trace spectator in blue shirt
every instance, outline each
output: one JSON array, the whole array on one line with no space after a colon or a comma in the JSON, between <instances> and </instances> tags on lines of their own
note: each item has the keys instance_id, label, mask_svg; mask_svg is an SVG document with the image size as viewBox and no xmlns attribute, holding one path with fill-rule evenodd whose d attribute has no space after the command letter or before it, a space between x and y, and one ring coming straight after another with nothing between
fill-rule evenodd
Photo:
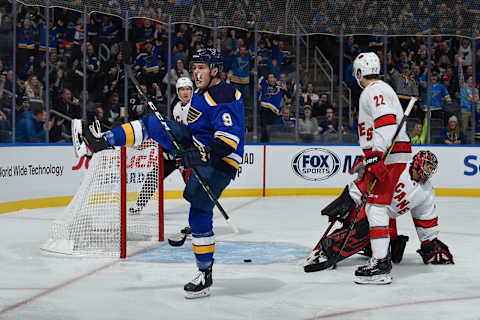
<instances>
[{"instance_id":1,"label":"spectator in blue shirt","mask_svg":"<svg viewBox=\"0 0 480 320\"><path fill-rule=\"evenodd\" d=\"M16 141L21 142L41 142L45 141L46 133L45 120L46 122L46 114L45 110L41 109L37 109L29 112L29 110L24 112L21 118L16 125ZM52 121L49 124L51 128L53 123Z\"/></svg>"}]
</instances>

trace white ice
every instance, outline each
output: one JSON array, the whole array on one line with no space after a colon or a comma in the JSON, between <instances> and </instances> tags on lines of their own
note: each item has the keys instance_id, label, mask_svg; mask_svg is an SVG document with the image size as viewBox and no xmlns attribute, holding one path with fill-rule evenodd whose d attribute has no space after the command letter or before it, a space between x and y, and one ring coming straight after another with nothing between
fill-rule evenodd
<instances>
[{"instance_id":1,"label":"white ice","mask_svg":"<svg viewBox=\"0 0 480 320\"><path fill-rule=\"evenodd\" d=\"M419 245L410 215L402 217L397 220L399 233L410 236L403 261L393 268L393 284L385 286L359 286L352 282L355 266L366 262L364 257L356 255L338 264L337 269L307 274L303 272L303 259L267 264L214 264L214 283L210 297L187 301L183 296L183 285L194 277L195 267L192 263L168 263L140 262L129 259L53 257L41 254L39 247L46 239L53 220L62 213L63 208L27 210L0 215L0 319L76 319L263 319L436 319L480 319L480 217L479 212L480 198L437 198L441 234L439 238L449 246L455 260L455 265L424 265L416 251ZM291 243L311 249L326 228L327 220L318 213L333 197L274 197L270 198L220 199L240 230L240 234L232 234L220 215L216 216L214 223L218 241L257 241ZM182 200L166 201L166 236L179 230L185 225L187 206Z\"/></svg>"}]
</instances>

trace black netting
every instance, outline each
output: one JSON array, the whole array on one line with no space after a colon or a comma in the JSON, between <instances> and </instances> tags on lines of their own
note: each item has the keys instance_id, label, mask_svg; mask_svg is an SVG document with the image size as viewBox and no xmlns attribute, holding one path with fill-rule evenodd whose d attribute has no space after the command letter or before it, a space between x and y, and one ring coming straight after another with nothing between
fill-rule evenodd
<instances>
[{"instance_id":1,"label":"black netting","mask_svg":"<svg viewBox=\"0 0 480 320\"><path fill-rule=\"evenodd\" d=\"M415 0L371 1L361 0L333 0L327 1L309 0L277 0L255 1L250 0L236 1L212 0L170 0L166 1L150 0L89 0L85 1L49 0L23 0L26 5L46 5L82 11L86 8L88 13L99 12L124 17L128 12L129 17L144 17L167 23L170 18L172 23L191 23L211 28L216 27L233 27L251 30L256 23L258 31L294 35L299 24L301 34L313 34L317 33L330 34L372 34L402 35L421 34L442 34L471 36L478 33L480 22L480 0L449 0L445 1L431 0L427 1Z\"/></svg>"}]
</instances>

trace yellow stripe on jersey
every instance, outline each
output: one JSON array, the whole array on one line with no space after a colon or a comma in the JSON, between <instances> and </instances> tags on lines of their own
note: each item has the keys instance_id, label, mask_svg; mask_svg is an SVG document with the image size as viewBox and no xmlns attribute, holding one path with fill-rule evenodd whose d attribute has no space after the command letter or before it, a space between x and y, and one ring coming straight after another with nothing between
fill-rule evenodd
<instances>
[{"instance_id":1,"label":"yellow stripe on jersey","mask_svg":"<svg viewBox=\"0 0 480 320\"><path fill-rule=\"evenodd\" d=\"M235 161L229 158L224 157L224 158L221 159L224 161L235 168L236 169L240 168L239 167L239 164Z\"/></svg>"},{"instance_id":2,"label":"yellow stripe on jersey","mask_svg":"<svg viewBox=\"0 0 480 320\"><path fill-rule=\"evenodd\" d=\"M278 109L277 109L273 106L272 105L267 103L261 102L261 107L268 109L275 113L277 115L279 115L279 113Z\"/></svg>"},{"instance_id":3,"label":"yellow stripe on jersey","mask_svg":"<svg viewBox=\"0 0 480 320\"><path fill-rule=\"evenodd\" d=\"M204 96L207 102L210 106L216 106L217 104L213 99L208 92L209 91L205 92Z\"/></svg>"},{"instance_id":4,"label":"yellow stripe on jersey","mask_svg":"<svg viewBox=\"0 0 480 320\"><path fill-rule=\"evenodd\" d=\"M125 133L125 142L126 140L125 146L131 146L133 145L135 141L135 137L133 129L130 123L125 123L127 124L123 124L122 127Z\"/></svg>"},{"instance_id":5,"label":"yellow stripe on jersey","mask_svg":"<svg viewBox=\"0 0 480 320\"><path fill-rule=\"evenodd\" d=\"M241 95L240 91L236 90L235 91L235 96L236 100L239 100L241 96Z\"/></svg>"},{"instance_id":6,"label":"yellow stripe on jersey","mask_svg":"<svg viewBox=\"0 0 480 320\"><path fill-rule=\"evenodd\" d=\"M223 136L215 135L215 138L218 138L236 150L238 145L234 140L228 138Z\"/></svg>"},{"instance_id":7,"label":"yellow stripe on jersey","mask_svg":"<svg viewBox=\"0 0 480 320\"><path fill-rule=\"evenodd\" d=\"M232 82L240 84L248 84L249 82L249 77L243 77L233 76L232 74L231 81Z\"/></svg>"},{"instance_id":8,"label":"yellow stripe on jersey","mask_svg":"<svg viewBox=\"0 0 480 320\"><path fill-rule=\"evenodd\" d=\"M202 246L192 245L194 253L197 254L202 254L213 253L215 250L215 244L211 244L213 245L208 245Z\"/></svg>"}]
</instances>

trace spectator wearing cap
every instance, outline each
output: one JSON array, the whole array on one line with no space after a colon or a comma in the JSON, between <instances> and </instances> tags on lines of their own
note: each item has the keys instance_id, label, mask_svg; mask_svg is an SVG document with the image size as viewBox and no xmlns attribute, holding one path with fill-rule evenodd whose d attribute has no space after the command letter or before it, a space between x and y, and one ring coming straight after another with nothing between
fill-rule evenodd
<instances>
[{"instance_id":1,"label":"spectator wearing cap","mask_svg":"<svg viewBox=\"0 0 480 320\"><path fill-rule=\"evenodd\" d=\"M402 70L401 74L393 65L389 54L387 58L388 64L388 71L391 78L392 85L396 92L401 103L405 110L409 102L412 97L418 97L419 93L418 89L418 85L411 73L409 64L406 62L402 63Z\"/></svg>"},{"instance_id":2,"label":"spectator wearing cap","mask_svg":"<svg viewBox=\"0 0 480 320\"><path fill-rule=\"evenodd\" d=\"M472 111L476 112L479 105L479 93L478 89L474 87L473 82L473 77L469 76L466 82L461 90L460 107L461 113L461 131L465 134L469 123L472 116Z\"/></svg>"},{"instance_id":3,"label":"spectator wearing cap","mask_svg":"<svg viewBox=\"0 0 480 320\"><path fill-rule=\"evenodd\" d=\"M299 129L299 133L301 138L304 142L313 142L318 135L320 131L318 124L317 118L312 117L312 107L309 105L303 105L303 117L299 119L298 125Z\"/></svg>"},{"instance_id":4,"label":"spectator wearing cap","mask_svg":"<svg viewBox=\"0 0 480 320\"><path fill-rule=\"evenodd\" d=\"M458 120L456 116L452 115L448 120L447 128L443 128L440 134L440 142L446 144L465 144L465 137L463 133L460 129L458 124Z\"/></svg>"}]
</instances>

